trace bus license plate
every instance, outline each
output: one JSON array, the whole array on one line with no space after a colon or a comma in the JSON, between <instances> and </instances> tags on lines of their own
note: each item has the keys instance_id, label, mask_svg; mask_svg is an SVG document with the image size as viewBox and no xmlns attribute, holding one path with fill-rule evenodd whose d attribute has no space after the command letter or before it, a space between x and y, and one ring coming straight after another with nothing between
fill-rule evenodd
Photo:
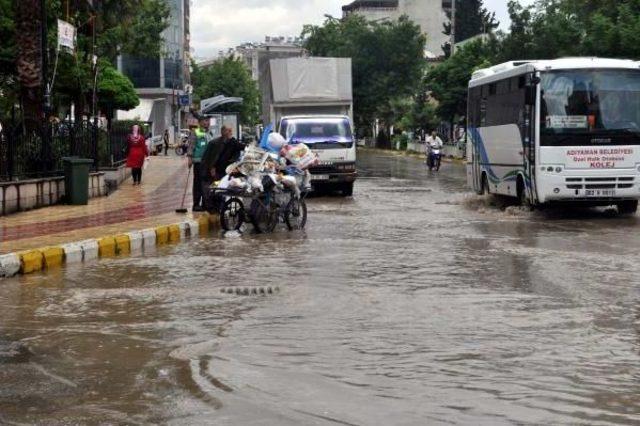
<instances>
[{"instance_id":1,"label":"bus license plate","mask_svg":"<svg viewBox=\"0 0 640 426\"><path fill-rule=\"evenodd\" d=\"M616 191L613 189L598 189L594 190L586 190L584 194L588 197L612 197L616 195Z\"/></svg>"},{"instance_id":2,"label":"bus license plate","mask_svg":"<svg viewBox=\"0 0 640 426\"><path fill-rule=\"evenodd\" d=\"M319 181L325 181L330 180L330 176L328 175L312 175L312 180Z\"/></svg>"}]
</instances>

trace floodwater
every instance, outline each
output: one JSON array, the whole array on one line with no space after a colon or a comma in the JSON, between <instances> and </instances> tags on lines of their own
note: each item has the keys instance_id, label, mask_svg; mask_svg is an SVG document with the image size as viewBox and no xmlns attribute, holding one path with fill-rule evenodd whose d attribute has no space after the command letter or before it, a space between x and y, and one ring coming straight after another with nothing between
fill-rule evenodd
<instances>
[{"instance_id":1,"label":"floodwater","mask_svg":"<svg viewBox=\"0 0 640 426\"><path fill-rule=\"evenodd\" d=\"M354 199L319 197L311 199L308 230L291 234L283 229L270 236L230 234L203 238L140 257L102 261L49 274L12 279L0 283L0 424L342 425L533 424L640 424L640 219L620 218L608 211L527 213L511 207L502 209L466 191L462 165L445 164L439 173L430 175L416 159L361 154L361 173ZM278 287L274 294L248 296L222 293L223 287Z\"/></svg>"}]
</instances>

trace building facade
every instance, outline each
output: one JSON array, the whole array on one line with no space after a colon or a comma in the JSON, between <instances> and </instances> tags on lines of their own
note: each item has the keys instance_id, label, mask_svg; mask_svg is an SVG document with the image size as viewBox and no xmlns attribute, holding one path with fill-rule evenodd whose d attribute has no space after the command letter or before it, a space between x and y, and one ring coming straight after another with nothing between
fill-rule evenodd
<instances>
[{"instance_id":1,"label":"building facade","mask_svg":"<svg viewBox=\"0 0 640 426\"><path fill-rule=\"evenodd\" d=\"M442 46L449 41L449 37L443 34L444 24L449 22L447 15L451 8L451 0L356 0L342 8L344 17L355 13L363 16L368 20L373 21L396 20L406 14L410 19L421 27L423 33L427 36L427 40L425 56L431 59L435 59L444 55Z\"/></svg>"},{"instance_id":2,"label":"building facade","mask_svg":"<svg viewBox=\"0 0 640 426\"><path fill-rule=\"evenodd\" d=\"M130 111L119 111L117 119L136 119L153 122L153 135L158 138L167 128L172 138L182 126L185 117L186 109L179 106L179 96L185 94L185 86L190 83L189 67L190 59L190 0L166 0L170 8L171 13L169 27L163 32L162 37L164 41L164 56L157 58L138 58L125 55L118 58L118 69L132 81L140 98L140 106Z\"/></svg>"}]
</instances>

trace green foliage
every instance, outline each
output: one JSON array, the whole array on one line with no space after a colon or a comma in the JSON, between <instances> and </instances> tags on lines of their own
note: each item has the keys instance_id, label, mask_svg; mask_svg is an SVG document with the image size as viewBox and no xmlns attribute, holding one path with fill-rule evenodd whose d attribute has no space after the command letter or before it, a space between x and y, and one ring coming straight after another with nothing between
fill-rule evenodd
<instances>
[{"instance_id":1,"label":"green foliage","mask_svg":"<svg viewBox=\"0 0 640 426\"><path fill-rule=\"evenodd\" d=\"M0 76L8 74L14 71L15 54L16 50L14 34L15 30L13 2L12 0L0 0ZM0 91L2 88L0 80Z\"/></svg>"},{"instance_id":2,"label":"green foliage","mask_svg":"<svg viewBox=\"0 0 640 426\"><path fill-rule=\"evenodd\" d=\"M529 7L523 7L518 1L510 1L508 5L511 22L509 31L505 34L498 34L487 42L478 41L464 47L453 56L431 70L427 77L427 86L438 103L438 113L443 119L452 120L457 116L465 116L468 79L474 70L506 61L530 59L551 59L570 56L595 56L619 58L638 58L640 54L640 0L613 1L609 0L541 0Z\"/></svg>"},{"instance_id":3,"label":"green foliage","mask_svg":"<svg viewBox=\"0 0 640 426\"><path fill-rule=\"evenodd\" d=\"M640 0L615 1L607 0L543 0L530 7L524 7L514 0L509 3L509 11L512 22L510 32L503 37L501 53L497 60L527 59L531 58L542 59L550 59L567 56L595 56L621 58L637 58L640 53Z\"/></svg>"},{"instance_id":4,"label":"green foliage","mask_svg":"<svg viewBox=\"0 0 640 426\"><path fill-rule=\"evenodd\" d=\"M115 109L128 111L138 106L140 102L133 85L129 79L108 63L103 63L100 67L100 71L98 85L98 96L100 108L108 113Z\"/></svg>"},{"instance_id":5,"label":"green foliage","mask_svg":"<svg viewBox=\"0 0 640 426\"><path fill-rule=\"evenodd\" d=\"M69 2L70 8L67 15L66 2L59 0L46 0L48 31L49 81L53 78L56 55L58 59L53 94L54 110L62 116L72 101L76 104L76 110L81 114L84 106L90 104L94 82L91 61L94 52L105 64L114 64L119 53L124 53L145 57L157 57L163 54L163 42L161 33L168 27L170 12L167 0L104 0L97 2L96 17L92 17L94 11L87 6L87 2ZM0 0L0 76L0 118L7 115L11 106L16 103L19 96L19 88L15 82L15 65L17 52L15 38L15 0ZM131 86L122 80L127 78L121 75L116 78L111 69L105 67L106 77L112 81L106 87L116 85L124 91L116 96L108 91L102 91L108 98L100 102L100 106L106 108L110 104L128 106L137 102L129 90ZM78 27L77 47L74 53L63 51L57 55L57 19L63 19ZM94 28L96 36L95 51L93 44Z\"/></svg>"},{"instance_id":6,"label":"green foliage","mask_svg":"<svg viewBox=\"0 0 640 426\"><path fill-rule=\"evenodd\" d=\"M364 127L370 125L376 117L384 116L386 124L391 125L401 116L397 111L398 105L417 93L424 73L424 52L426 39L418 27L405 16L394 22L372 23L357 15L352 15L342 20L329 19L321 26L305 25L302 35L305 40L305 46L312 56L351 57L353 62L353 76L354 112L356 124Z\"/></svg>"},{"instance_id":7,"label":"green foliage","mask_svg":"<svg viewBox=\"0 0 640 426\"><path fill-rule=\"evenodd\" d=\"M230 58L225 58L206 67L200 67L194 63L191 77L197 99L204 99L219 95L224 95L230 97L241 97L245 101L241 104L231 104L224 107L223 111L240 113L240 119L243 124L253 125L258 123L260 108L260 94L256 83L252 78L249 70L244 62L238 59Z\"/></svg>"},{"instance_id":8,"label":"green foliage","mask_svg":"<svg viewBox=\"0 0 640 426\"><path fill-rule=\"evenodd\" d=\"M495 57L496 43L477 40L462 47L449 59L431 69L427 75L426 82L427 88L438 102L437 110L439 117L452 122L456 116L466 116L466 100L468 83L473 72L490 65Z\"/></svg>"},{"instance_id":9,"label":"green foliage","mask_svg":"<svg viewBox=\"0 0 640 426\"><path fill-rule=\"evenodd\" d=\"M168 20L170 16L170 11L167 0L103 0L101 8L102 12L99 16L98 23L100 29L97 41L100 56L108 59L113 62L119 53L124 53L140 57L159 57L162 53L162 41L161 34L168 26Z\"/></svg>"}]
</instances>

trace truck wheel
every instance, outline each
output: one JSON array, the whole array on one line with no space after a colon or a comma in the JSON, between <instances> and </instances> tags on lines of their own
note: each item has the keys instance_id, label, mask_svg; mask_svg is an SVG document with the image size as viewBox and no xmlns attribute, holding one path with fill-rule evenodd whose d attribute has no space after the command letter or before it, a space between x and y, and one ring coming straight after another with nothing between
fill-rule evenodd
<instances>
[{"instance_id":1,"label":"truck wheel","mask_svg":"<svg viewBox=\"0 0 640 426\"><path fill-rule=\"evenodd\" d=\"M619 214L624 215L633 215L637 212L638 208L638 200L633 200L631 201L625 201L618 203L617 202L617 206Z\"/></svg>"},{"instance_id":2,"label":"truck wheel","mask_svg":"<svg viewBox=\"0 0 640 426\"><path fill-rule=\"evenodd\" d=\"M354 184L353 182L351 183L343 184L341 190L342 195L345 197L351 197L353 194L353 190Z\"/></svg>"}]
</instances>

